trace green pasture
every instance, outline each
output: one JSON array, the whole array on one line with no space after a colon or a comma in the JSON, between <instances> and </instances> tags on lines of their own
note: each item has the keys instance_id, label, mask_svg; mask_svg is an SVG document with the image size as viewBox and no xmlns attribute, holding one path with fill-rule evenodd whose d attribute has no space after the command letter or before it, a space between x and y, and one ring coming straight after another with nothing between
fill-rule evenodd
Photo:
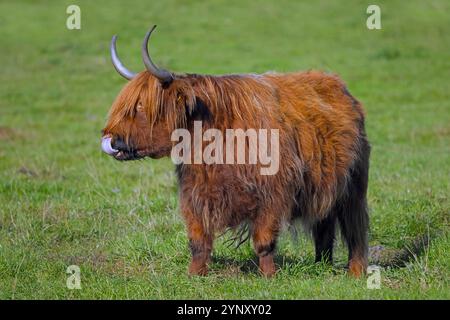
<instances>
[{"instance_id":1,"label":"green pasture","mask_svg":"<svg viewBox=\"0 0 450 320\"><path fill-rule=\"evenodd\" d=\"M375 1L381 8L382 30L368 30L366 25L368 1L260 1L227 0L209 1L11 1L0 1L0 299L9 299L324 299L450 299L449 179L450 175L450 3L446 1ZM118 34L118 51L126 66L135 71L143 70L140 54L140 44L147 29L154 24L158 25L151 43L152 55L158 64L174 71L216 74L276 71L282 72L316 69L339 74L346 82L351 93L363 103L367 111L367 129L372 148L369 190L371 224L370 245L381 249L381 259L372 258L372 263L382 264L380 289L367 289L366 279L355 280L345 275L346 251L341 241L337 240L337 256L333 267L314 263L313 245L305 235L295 240L285 231L279 244L277 257L278 273L273 279L264 279L258 273L252 248L249 242L237 249L226 247L227 235L217 240L210 274L206 277L188 277L186 272L190 257L183 221L178 211L177 188L173 165L169 159L119 163L100 152L100 133L111 103L125 82L114 70L110 62L109 42L113 34ZM66 7L76 3L81 9L81 30L67 30ZM80 266L81 290L71 290L66 287L66 268L71 265ZM398 252L409 253L400 263L395 258Z\"/></svg>"}]
</instances>

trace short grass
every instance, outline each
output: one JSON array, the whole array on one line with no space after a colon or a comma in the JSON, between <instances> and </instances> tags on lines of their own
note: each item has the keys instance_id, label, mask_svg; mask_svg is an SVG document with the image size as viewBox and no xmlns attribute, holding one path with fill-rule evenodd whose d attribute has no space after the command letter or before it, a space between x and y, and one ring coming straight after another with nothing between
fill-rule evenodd
<instances>
[{"instance_id":1,"label":"short grass","mask_svg":"<svg viewBox=\"0 0 450 320\"><path fill-rule=\"evenodd\" d=\"M155 299L190 298L206 299L249 298L312 299L318 298L389 299L450 298L449 280L450 270L449 248L450 88L449 84L450 56L449 1L377 1L382 11L382 30L370 31L366 28L366 1L252 1L232 0L206 1L10 1L0 2L0 299L45 298L132 298ZM158 63L176 71L219 74L226 73L320 69L340 74L354 95L365 104L367 111L367 128L372 146L369 198L371 217L371 246L380 245L391 250L402 249L418 236L431 235L430 246L401 267L386 267L381 272L381 290L367 290L365 279L355 280L345 276L345 248L339 243L337 260L333 268L313 263L313 247L309 240L302 237L295 243L287 232L281 239L277 259L280 270L275 278L267 280L258 275L251 246L247 244L236 250L225 247L224 239L218 239L210 276L189 278L186 273L189 256L184 226L177 207L177 188L170 160L117 163L99 151L100 132L110 105L124 82L114 71L109 61L108 45L112 34L119 33L118 48L122 58L130 69L142 70L139 47L146 29L154 23L160 25L152 42L152 53ZM73 3L81 6L82 30L70 31L65 28L66 6ZM73 263L81 268L81 290L66 289L66 268Z\"/></svg>"}]
</instances>

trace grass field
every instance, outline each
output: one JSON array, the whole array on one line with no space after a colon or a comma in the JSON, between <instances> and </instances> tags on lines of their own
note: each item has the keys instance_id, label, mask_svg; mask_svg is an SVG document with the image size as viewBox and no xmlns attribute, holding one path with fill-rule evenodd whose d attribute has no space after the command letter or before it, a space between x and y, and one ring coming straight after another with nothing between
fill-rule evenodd
<instances>
[{"instance_id":1,"label":"grass field","mask_svg":"<svg viewBox=\"0 0 450 320\"><path fill-rule=\"evenodd\" d=\"M311 299L319 298L390 299L450 298L449 180L450 176L450 50L449 21L450 3L446 1L375 1L381 7L382 31L366 29L366 1L353 1L351 5L338 1L218 1L133 1L132 5L117 1L1 1L0 9L0 299L49 298L82 298L205 299L250 298ZM186 271L190 259L183 221L178 213L177 188L170 159L118 163L100 152L100 133L112 101L125 82L114 70L110 62L108 47L112 34L119 33L118 49L123 61L131 70L142 70L140 44L148 27L155 23L159 25L152 42L152 54L156 62L175 71L218 74L243 72L288 71L318 69L338 73L347 83L350 90L366 107L368 133L372 146L369 198L371 221L370 246L384 246L387 251L406 250L417 237L430 236L430 246L410 259L403 267L387 266L381 271L381 290L368 290L365 279L353 280L345 274L346 250L339 240L334 267L314 264L313 245L307 238L302 237L296 242L285 232L280 242L277 260L280 270L275 278L267 280L258 275L252 248L249 243L236 250L225 246L226 236L217 241L210 276L189 278ZM81 30L66 30L66 7L73 2L81 7ZM66 288L66 267L77 264L81 270L81 291Z\"/></svg>"}]
</instances>

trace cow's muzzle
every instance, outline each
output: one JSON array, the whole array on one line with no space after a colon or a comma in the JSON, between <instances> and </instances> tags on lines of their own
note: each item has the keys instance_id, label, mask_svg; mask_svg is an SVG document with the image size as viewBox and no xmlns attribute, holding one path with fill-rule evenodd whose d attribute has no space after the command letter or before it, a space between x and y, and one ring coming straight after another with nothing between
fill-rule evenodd
<instances>
[{"instance_id":1,"label":"cow's muzzle","mask_svg":"<svg viewBox=\"0 0 450 320\"><path fill-rule=\"evenodd\" d=\"M131 145L126 144L124 140L119 137L112 137L109 135L107 135L102 138L102 150L109 155L113 156L117 160L123 161L130 160L136 160L144 157L144 154L136 149Z\"/></svg>"}]
</instances>

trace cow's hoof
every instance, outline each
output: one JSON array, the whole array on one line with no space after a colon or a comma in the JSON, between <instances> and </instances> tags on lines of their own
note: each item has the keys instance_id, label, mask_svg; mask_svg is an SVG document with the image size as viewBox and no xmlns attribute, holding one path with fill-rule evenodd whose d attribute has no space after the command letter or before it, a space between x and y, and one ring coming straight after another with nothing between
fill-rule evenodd
<instances>
[{"instance_id":1,"label":"cow's hoof","mask_svg":"<svg viewBox=\"0 0 450 320\"><path fill-rule=\"evenodd\" d=\"M208 267L206 263L199 263L192 261L189 267L188 274L191 276L206 276L208 273Z\"/></svg>"},{"instance_id":2,"label":"cow's hoof","mask_svg":"<svg viewBox=\"0 0 450 320\"><path fill-rule=\"evenodd\" d=\"M259 260L259 264L260 272L261 272L263 276L268 278L273 277L276 273L276 268L275 264L273 260L273 256L269 255L268 256L260 257Z\"/></svg>"},{"instance_id":3,"label":"cow's hoof","mask_svg":"<svg viewBox=\"0 0 450 320\"><path fill-rule=\"evenodd\" d=\"M353 259L349 261L348 270L349 275L350 275L355 278L360 278L361 276L365 274L366 268L366 263L363 261L357 259Z\"/></svg>"}]
</instances>

